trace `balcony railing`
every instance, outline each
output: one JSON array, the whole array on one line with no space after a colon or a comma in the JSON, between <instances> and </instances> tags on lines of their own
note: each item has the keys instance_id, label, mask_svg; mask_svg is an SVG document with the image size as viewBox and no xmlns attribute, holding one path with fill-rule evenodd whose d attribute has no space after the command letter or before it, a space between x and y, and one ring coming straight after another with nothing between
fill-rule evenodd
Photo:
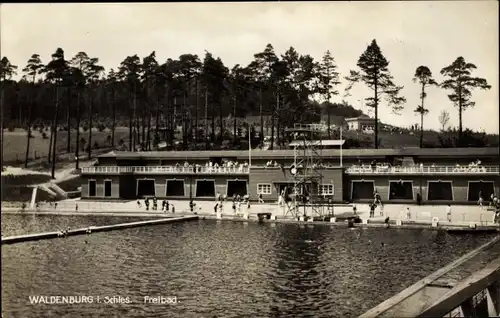
<instances>
[{"instance_id":1,"label":"balcony railing","mask_svg":"<svg viewBox=\"0 0 500 318\"><path fill-rule=\"evenodd\" d=\"M148 174L159 174L163 173L168 174L190 174L194 173L207 174L249 174L249 168L245 166L227 167L216 167L194 166L117 166L95 166L93 167L85 167L81 169L83 174L116 174L125 173Z\"/></svg>"},{"instance_id":2,"label":"balcony railing","mask_svg":"<svg viewBox=\"0 0 500 318\"><path fill-rule=\"evenodd\" d=\"M498 166L481 166L477 167L459 166L426 166L422 167L418 166L412 167L388 167L378 166L374 168L367 166L352 166L345 170L349 174L419 174L499 174L500 170Z\"/></svg>"}]
</instances>

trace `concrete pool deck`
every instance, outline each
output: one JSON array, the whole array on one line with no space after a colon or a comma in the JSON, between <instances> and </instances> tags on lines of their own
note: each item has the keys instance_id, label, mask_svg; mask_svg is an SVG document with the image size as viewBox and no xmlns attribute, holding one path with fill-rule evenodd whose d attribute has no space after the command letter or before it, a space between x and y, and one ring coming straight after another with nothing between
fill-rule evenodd
<instances>
[{"instance_id":1,"label":"concrete pool deck","mask_svg":"<svg viewBox=\"0 0 500 318\"><path fill-rule=\"evenodd\" d=\"M472 226L494 228L498 229L499 225L494 223L494 211L484 207L465 205L452 205L451 222L447 218L445 205L417 205L385 204L382 215L379 207L375 212L375 217L369 218L369 204L356 204L357 214L363 221L363 225L382 226L386 217L390 218L391 227L395 225L405 228L414 228L431 227L433 219L437 218L440 227L468 227ZM57 208L41 203L38 210L29 209L21 210L19 206L9 207L3 205L2 214L32 214L55 215L92 215L146 217L166 217L195 215L189 209L189 201L173 200L169 201L171 210L167 213L161 211L161 200L158 200L159 210L146 210L143 201L141 207L137 206L137 201L119 202L108 202L70 199L57 202ZM242 203L241 208L234 213L231 202L223 203L222 216L214 211L215 201L194 201L196 205L193 211L202 218L237 220L258 220L257 213L269 213L274 217L267 221L287 222L297 222L297 214L290 213L285 205L281 207L276 203L268 203L262 204L252 203L250 209ZM352 214L352 205L335 205L333 215ZM309 208L305 211L308 216L318 216ZM410 219L407 218L406 208L410 208ZM328 208L323 207L325 217L328 213ZM172 206L175 206L175 213L172 213ZM303 212L303 208L300 208L300 216ZM316 223L326 223L324 222L312 222Z\"/></svg>"}]
</instances>

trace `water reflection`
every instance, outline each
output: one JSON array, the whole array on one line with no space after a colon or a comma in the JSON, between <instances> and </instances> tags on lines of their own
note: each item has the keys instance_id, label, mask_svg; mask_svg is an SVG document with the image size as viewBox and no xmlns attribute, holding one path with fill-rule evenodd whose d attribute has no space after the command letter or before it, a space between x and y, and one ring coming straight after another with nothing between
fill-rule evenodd
<instances>
[{"instance_id":1,"label":"water reflection","mask_svg":"<svg viewBox=\"0 0 500 318\"><path fill-rule=\"evenodd\" d=\"M458 256L490 239L489 235L469 236L454 236L433 231L414 231L378 229L348 229L314 225L277 224L273 227L269 224L204 221L200 221L138 228L51 240L2 246L2 310L5 317L78 317L82 316L105 317L354 317L451 261ZM131 297L132 304L29 305L28 295L90 295ZM144 304L143 296L177 296L178 305ZM71 222L54 216L51 221L54 226Z\"/></svg>"}]
</instances>

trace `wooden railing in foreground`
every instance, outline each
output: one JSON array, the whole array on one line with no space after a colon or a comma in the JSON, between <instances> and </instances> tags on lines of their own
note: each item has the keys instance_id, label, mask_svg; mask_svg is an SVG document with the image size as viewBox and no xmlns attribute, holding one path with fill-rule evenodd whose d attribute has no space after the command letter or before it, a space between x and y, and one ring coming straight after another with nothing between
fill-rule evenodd
<instances>
[{"instance_id":1,"label":"wooden railing in foreground","mask_svg":"<svg viewBox=\"0 0 500 318\"><path fill-rule=\"evenodd\" d=\"M500 314L500 257L490 263L482 270L473 274L469 277L458 284L438 301L434 304L422 312L418 317L498 317ZM487 302L485 307L483 302Z\"/></svg>"},{"instance_id":2,"label":"wooden railing in foreground","mask_svg":"<svg viewBox=\"0 0 500 318\"><path fill-rule=\"evenodd\" d=\"M361 318L390 317L444 317L460 317L471 313L470 309L478 311L485 309L484 303L487 293L481 291L488 290L491 299L499 299L498 289L500 258L498 251L500 244L500 236L496 236L489 242L471 251L436 271L402 291L381 303L359 316ZM491 300L490 310L499 311L499 303ZM471 276L467 277L468 268L473 269L483 268ZM486 266L480 265L486 256L489 261L494 260ZM476 317L481 317L489 315L479 315Z\"/></svg>"}]
</instances>

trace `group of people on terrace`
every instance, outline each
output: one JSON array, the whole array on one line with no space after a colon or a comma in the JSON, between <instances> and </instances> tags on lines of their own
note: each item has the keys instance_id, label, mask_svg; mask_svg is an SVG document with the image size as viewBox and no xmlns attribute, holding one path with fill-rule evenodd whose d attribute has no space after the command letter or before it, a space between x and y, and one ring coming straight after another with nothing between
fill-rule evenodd
<instances>
[{"instance_id":1,"label":"group of people on terrace","mask_svg":"<svg viewBox=\"0 0 500 318\"><path fill-rule=\"evenodd\" d=\"M400 165L394 166L389 163L385 162L378 162L374 160L368 166L362 163L358 165L354 165L349 168L350 171L360 171L383 172L388 172L395 169L405 169L405 171L415 171L415 172L427 170L431 172L437 172L441 168L433 163L432 165L426 166L422 163L411 166L407 166L405 167ZM481 161L477 160L467 165L456 164L450 172L486 172L486 168L481 165Z\"/></svg>"},{"instance_id":2,"label":"group of people on terrace","mask_svg":"<svg viewBox=\"0 0 500 318\"><path fill-rule=\"evenodd\" d=\"M462 166L458 164L456 164L454 171L455 172L486 172L486 168L483 166L481 166L481 162L480 160L476 160L476 161L469 163L470 164L466 166L464 165Z\"/></svg>"},{"instance_id":3,"label":"group of people on terrace","mask_svg":"<svg viewBox=\"0 0 500 318\"><path fill-rule=\"evenodd\" d=\"M330 163L319 162L318 163L314 163L310 166L314 169L317 168L325 168L334 167L336 166ZM283 164L281 164L275 161L271 160L267 162L266 161L265 167L268 168L283 168ZM298 163L297 168L303 168L303 164L299 164Z\"/></svg>"},{"instance_id":4,"label":"group of people on terrace","mask_svg":"<svg viewBox=\"0 0 500 318\"><path fill-rule=\"evenodd\" d=\"M205 165L197 164L193 164L186 161L182 165L178 162L175 166L178 171L183 170L190 169L194 169L195 172L202 172L200 171L213 172L236 171L242 172L246 169L248 169L249 165L246 161L242 163L234 161L227 160L220 163L210 161L205 163Z\"/></svg>"}]
</instances>

